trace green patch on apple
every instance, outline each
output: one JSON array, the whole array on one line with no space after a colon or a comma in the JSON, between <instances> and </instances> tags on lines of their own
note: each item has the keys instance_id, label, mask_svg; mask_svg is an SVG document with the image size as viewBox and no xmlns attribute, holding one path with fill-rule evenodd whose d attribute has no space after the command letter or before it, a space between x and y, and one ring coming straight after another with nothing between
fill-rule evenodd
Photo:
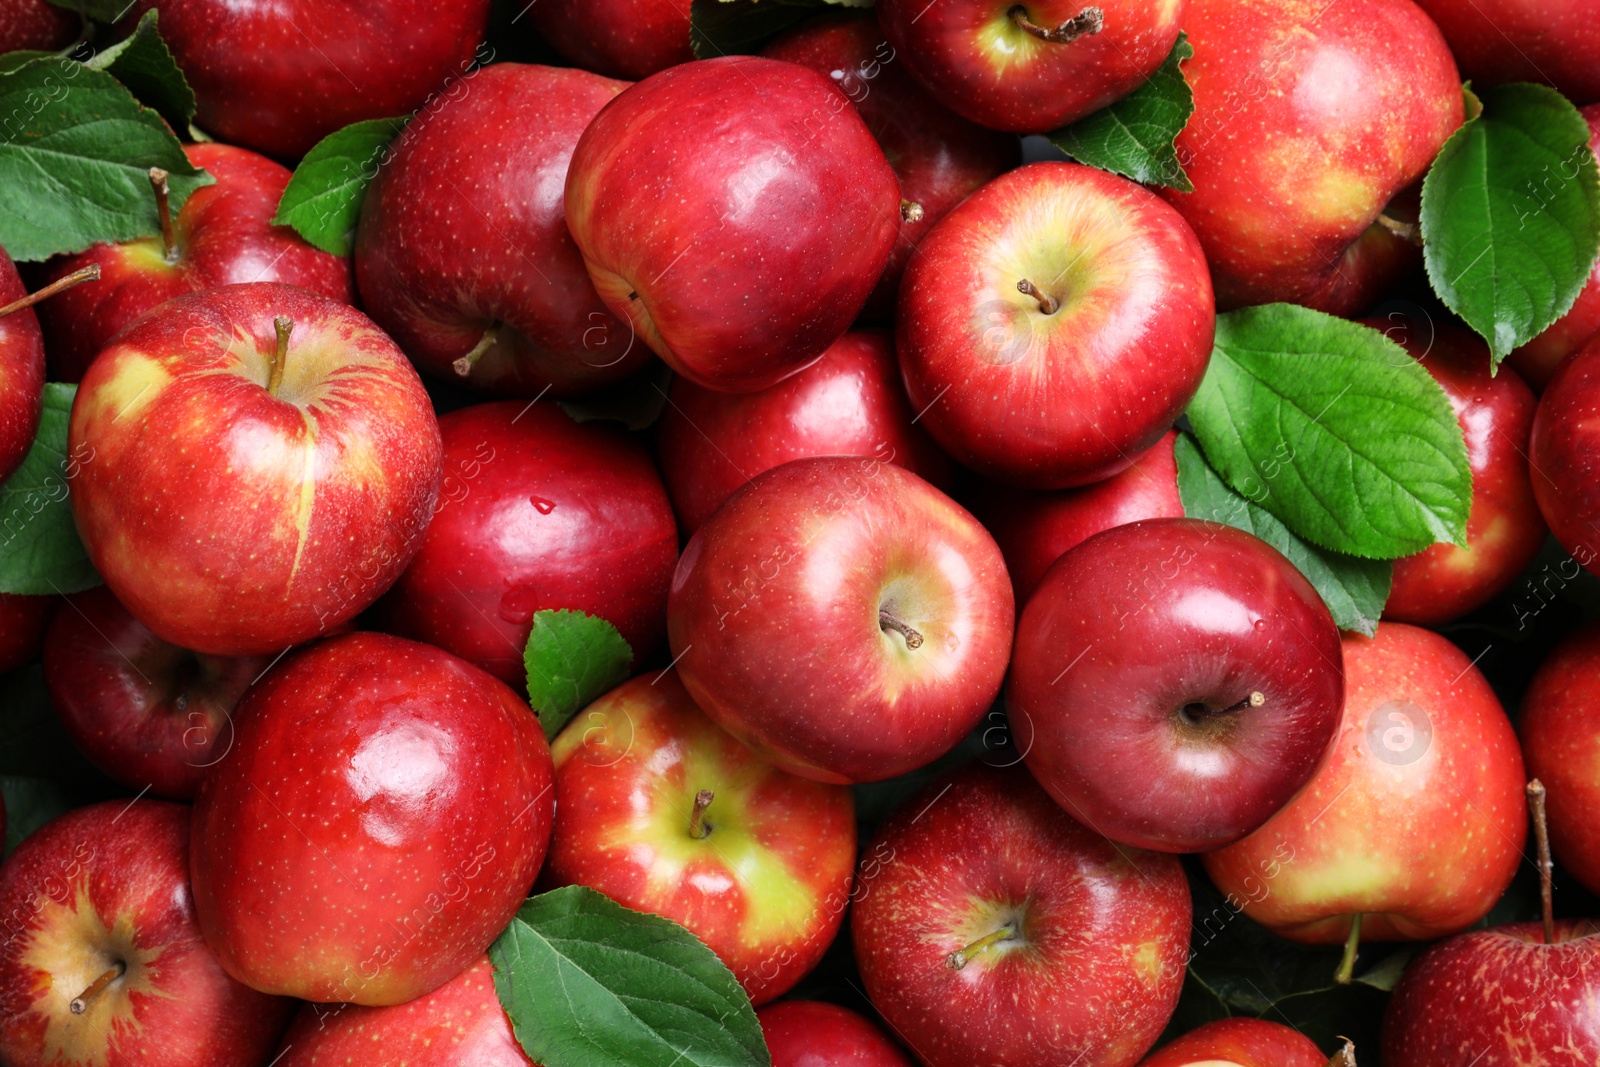
<instances>
[{"instance_id":1,"label":"green patch on apple","mask_svg":"<svg viewBox=\"0 0 1600 1067\"><path fill-rule=\"evenodd\" d=\"M1138 89L1104 108L1049 135L1051 141L1076 161L1128 177L1141 183L1166 186L1184 192L1194 191L1175 148L1175 141L1194 111L1194 97L1180 66L1195 50L1182 33L1163 65Z\"/></svg>"},{"instance_id":2,"label":"green patch on apple","mask_svg":"<svg viewBox=\"0 0 1600 1067\"><path fill-rule=\"evenodd\" d=\"M71 481L84 464L93 461L92 450L69 455L68 426L76 385L49 382L45 387L39 428L32 447L17 472L0 486L0 593L36 595L71 594L102 583L77 533L69 504Z\"/></svg>"},{"instance_id":3,"label":"green patch on apple","mask_svg":"<svg viewBox=\"0 0 1600 1067\"><path fill-rule=\"evenodd\" d=\"M535 613L524 653L529 698L548 739L553 739L577 711L625 680L634 655L630 646L610 622L575 610L545 610Z\"/></svg>"},{"instance_id":4,"label":"green patch on apple","mask_svg":"<svg viewBox=\"0 0 1600 1067\"><path fill-rule=\"evenodd\" d=\"M408 123L408 116L358 121L323 138L302 158L282 196L273 223L290 226L315 247L340 257L352 254L354 232L368 187L385 161L388 148Z\"/></svg>"}]
</instances>

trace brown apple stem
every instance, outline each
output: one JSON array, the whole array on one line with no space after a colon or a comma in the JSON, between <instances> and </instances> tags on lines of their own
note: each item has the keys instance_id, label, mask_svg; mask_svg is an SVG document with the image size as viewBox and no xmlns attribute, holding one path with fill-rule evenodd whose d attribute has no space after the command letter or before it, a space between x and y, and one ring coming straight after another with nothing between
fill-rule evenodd
<instances>
[{"instance_id":1,"label":"brown apple stem","mask_svg":"<svg viewBox=\"0 0 1600 1067\"><path fill-rule=\"evenodd\" d=\"M1343 1045L1330 1059L1325 1067L1357 1067L1354 1045L1348 1038L1340 1037Z\"/></svg>"},{"instance_id":2,"label":"brown apple stem","mask_svg":"<svg viewBox=\"0 0 1600 1067\"><path fill-rule=\"evenodd\" d=\"M269 394L276 397L281 386L287 361L289 338L294 326L293 320L286 316L279 315L273 320L276 333L276 343L269 366L269 375L266 388Z\"/></svg>"},{"instance_id":3,"label":"brown apple stem","mask_svg":"<svg viewBox=\"0 0 1600 1067\"><path fill-rule=\"evenodd\" d=\"M902 635L908 649L915 650L923 644L924 638L918 631L886 609L880 609L879 620L881 630L892 630Z\"/></svg>"},{"instance_id":4,"label":"brown apple stem","mask_svg":"<svg viewBox=\"0 0 1600 1067\"><path fill-rule=\"evenodd\" d=\"M926 215L922 206L918 203L902 199L900 203L900 211L903 221L913 223L922 221Z\"/></svg>"},{"instance_id":5,"label":"brown apple stem","mask_svg":"<svg viewBox=\"0 0 1600 1067\"><path fill-rule=\"evenodd\" d=\"M1017 281L1017 290L1026 295L1034 297L1038 302L1040 311L1046 315L1054 315L1059 309L1059 302L1054 298L1042 292L1028 278Z\"/></svg>"},{"instance_id":6,"label":"brown apple stem","mask_svg":"<svg viewBox=\"0 0 1600 1067\"><path fill-rule=\"evenodd\" d=\"M712 826L704 820L705 812L714 799L714 792L710 790L700 790L696 794L691 813L689 828L689 835L696 840L702 840L709 836L712 830Z\"/></svg>"},{"instance_id":7,"label":"brown apple stem","mask_svg":"<svg viewBox=\"0 0 1600 1067\"><path fill-rule=\"evenodd\" d=\"M1544 944L1555 944L1555 932L1553 914L1553 865L1548 830L1546 799L1547 792L1541 781L1535 778L1528 783L1526 790L1536 839L1540 882Z\"/></svg>"},{"instance_id":8,"label":"brown apple stem","mask_svg":"<svg viewBox=\"0 0 1600 1067\"><path fill-rule=\"evenodd\" d=\"M1097 34L1104 28L1104 12L1099 7L1087 7L1077 15L1067 20L1054 29L1039 26L1030 20L1025 7L1019 4L1010 9L1009 16L1018 27L1041 40L1053 43L1071 43L1081 36Z\"/></svg>"},{"instance_id":9,"label":"brown apple stem","mask_svg":"<svg viewBox=\"0 0 1600 1067\"><path fill-rule=\"evenodd\" d=\"M1265 704L1265 695L1259 691L1252 691L1250 694L1228 707L1222 709L1215 714L1226 714L1241 711L1247 708L1259 708Z\"/></svg>"},{"instance_id":10,"label":"brown apple stem","mask_svg":"<svg viewBox=\"0 0 1600 1067\"><path fill-rule=\"evenodd\" d=\"M175 241L170 205L169 173L162 168L152 167L147 173L156 198L165 258L169 263L176 262L178 256Z\"/></svg>"},{"instance_id":11,"label":"brown apple stem","mask_svg":"<svg viewBox=\"0 0 1600 1067\"><path fill-rule=\"evenodd\" d=\"M32 306L58 293L87 281L99 280L102 271L98 264L93 264L73 272L38 290L0 308L0 319L12 313Z\"/></svg>"},{"instance_id":12,"label":"brown apple stem","mask_svg":"<svg viewBox=\"0 0 1600 1067\"><path fill-rule=\"evenodd\" d=\"M125 973L126 968L123 962L119 961L103 973L75 999L70 1002L69 1009L74 1015L82 1015L88 1008L90 1004L107 986Z\"/></svg>"},{"instance_id":13,"label":"brown apple stem","mask_svg":"<svg viewBox=\"0 0 1600 1067\"><path fill-rule=\"evenodd\" d=\"M452 367L457 375L464 378L469 376L475 364L497 340L496 328L491 326L469 352L452 362Z\"/></svg>"},{"instance_id":14,"label":"brown apple stem","mask_svg":"<svg viewBox=\"0 0 1600 1067\"><path fill-rule=\"evenodd\" d=\"M1420 228L1417 224L1401 222L1385 214L1380 214L1376 221L1378 225L1408 243L1418 247L1422 246L1422 239L1420 233Z\"/></svg>"},{"instance_id":15,"label":"brown apple stem","mask_svg":"<svg viewBox=\"0 0 1600 1067\"><path fill-rule=\"evenodd\" d=\"M946 960L947 966L953 970L960 970L976 956L993 946L1016 938L1016 930L1008 924L947 955Z\"/></svg>"},{"instance_id":16,"label":"brown apple stem","mask_svg":"<svg viewBox=\"0 0 1600 1067\"><path fill-rule=\"evenodd\" d=\"M1351 928L1345 944L1343 956L1335 977L1336 982L1341 985L1349 985L1353 978L1363 919L1363 913L1355 913L1352 918Z\"/></svg>"}]
</instances>

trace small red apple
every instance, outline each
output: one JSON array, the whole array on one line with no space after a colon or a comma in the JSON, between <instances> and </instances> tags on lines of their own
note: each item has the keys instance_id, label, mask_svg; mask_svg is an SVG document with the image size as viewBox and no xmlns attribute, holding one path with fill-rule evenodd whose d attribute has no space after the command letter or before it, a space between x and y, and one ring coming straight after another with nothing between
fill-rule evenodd
<instances>
[{"instance_id":1,"label":"small red apple","mask_svg":"<svg viewBox=\"0 0 1600 1067\"><path fill-rule=\"evenodd\" d=\"M0 54L22 50L55 51L72 42L82 28L82 18L48 0L8 0L0 5Z\"/></svg>"},{"instance_id":2,"label":"small red apple","mask_svg":"<svg viewBox=\"0 0 1600 1067\"><path fill-rule=\"evenodd\" d=\"M1535 414L1528 453L1531 478L1540 511L1561 546L1591 573L1600 574L1600 420L1593 417L1600 406L1600 336L1563 362L1543 394Z\"/></svg>"},{"instance_id":3,"label":"small red apple","mask_svg":"<svg viewBox=\"0 0 1600 1067\"><path fill-rule=\"evenodd\" d=\"M1600 626L1590 625L1565 638L1542 662L1524 694L1518 730L1529 772L1548 787L1549 830L1555 852L1567 873L1592 892L1600 892L1600 827L1593 816L1600 802L1600 778L1593 772L1600 763L1600 685Z\"/></svg>"},{"instance_id":4,"label":"small red apple","mask_svg":"<svg viewBox=\"0 0 1600 1067\"><path fill-rule=\"evenodd\" d=\"M1329 1058L1308 1038L1293 1028L1276 1022L1254 1018L1236 1017L1221 1019L1202 1025L1156 1051L1141 1063L1141 1067L1329 1067Z\"/></svg>"},{"instance_id":5,"label":"small red apple","mask_svg":"<svg viewBox=\"0 0 1600 1067\"><path fill-rule=\"evenodd\" d=\"M0 594L0 675L39 658L47 626L57 607L58 598L51 596Z\"/></svg>"},{"instance_id":6,"label":"small red apple","mask_svg":"<svg viewBox=\"0 0 1600 1067\"><path fill-rule=\"evenodd\" d=\"M1525 81L1550 83L1579 105L1600 101L1600 23L1590 0L1416 0L1438 25L1460 65L1463 77L1483 86Z\"/></svg>"},{"instance_id":7,"label":"small red apple","mask_svg":"<svg viewBox=\"0 0 1600 1067\"><path fill-rule=\"evenodd\" d=\"M638 80L672 66L690 62L695 58L690 47L690 15L688 5L672 0L541 0L524 10L542 38L575 67L609 77Z\"/></svg>"},{"instance_id":8,"label":"small red apple","mask_svg":"<svg viewBox=\"0 0 1600 1067\"><path fill-rule=\"evenodd\" d=\"M772 1060L772 1067L913 1067L913 1061L875 1024L848 1009L823 1001L787 1000L765 1006L757 1014Z\"/></svg>"}]
</instances>

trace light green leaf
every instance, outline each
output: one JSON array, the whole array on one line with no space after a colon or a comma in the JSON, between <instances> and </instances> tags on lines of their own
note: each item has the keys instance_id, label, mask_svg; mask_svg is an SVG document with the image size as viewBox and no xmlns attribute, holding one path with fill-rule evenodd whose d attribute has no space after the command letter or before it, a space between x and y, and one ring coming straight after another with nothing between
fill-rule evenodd
<instances>
[{"instance_id":1,"label":"light green leaf","mask_svg":"<svg viewBox=\"0 0 1600 1067\"><path fill-rule=\"evenodd\" d=\"M368 187L386 160L390 145L405 127L407 117L365 120L340 129L318 142L300 162L281 198L273 223L290 226L311 244L334 255L348 256L352 250L354 232Z\"/></svg>"},{"instance_id":2,"label":"light green leaf","mask_svg":"<svg viewBox=\"0 0 1600 1067\"><path fill-rule=\"evenodd\" d=\"M72 481L84 465L95 461L93 446L80 445L75 454L68 455L68 424L76 386L49 382L45 387L41 421L33 445L20 468L0 488L0 593L42 595L73 593L102 584L77 534L68 499Z\"/></svg>"},{"instance_id":3,"label":"light green leaf","mask_svg":"<svg viewBox=\"0 0 1600 1067\"><path fill-rule=\"evenodd\" d=\"M529 697L548 738L552 740L577 711L626 679L633 653L629 645L609 621L574 610L544 610L535 613L524 656Z\"/></svg>"}]
</instances>

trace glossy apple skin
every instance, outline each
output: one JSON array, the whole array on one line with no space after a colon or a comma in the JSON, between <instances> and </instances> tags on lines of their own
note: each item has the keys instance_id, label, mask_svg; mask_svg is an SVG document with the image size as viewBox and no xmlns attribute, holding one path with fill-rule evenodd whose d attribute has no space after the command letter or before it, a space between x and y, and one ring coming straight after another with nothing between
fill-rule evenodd
<instances>
[{"instance_id":1,"label":"glossy apple skin","mask_svg":"<svg viewBox=\"0 0 1600 1067\"><path fill-rule=\"evenodd\" d=\"M1428 346L1412 330L1396 337L1442 387L1463 430L1473 485L1465 548L1443 542L1395 562L1390 595L1383 612L1384 618L1426 626L1442 626L1482 606L1508 587L1536 556L1548 533L1535 498L1527 457L1537 399L1515 371L1503 367L1493 374L1487 344L1463 328L1438 323ZM1365 323L1383 330L1385 320L1371 319Z\"/></svg>"},{"instance_id":2,"label":"glossy apple skin","mask_svg":"<svg viewBox=\"0 0 1600 1067\"><path fill-rule=\"evenodd\" d=\"M461 408L440 419L445 472L439 503L414 560L375 610L381 628L446 649L521 690L527 680L523 654L535 611L571 608L604 618L616 626L639 659L650 654L663 639L667 594L677 557L678 537L667 493L646 450L621 432L602 423L576 423L556 405L501 402Z\"/></svg>"},{"instance_id":3,"label":"glossy apple skin","mask_svg":"<svg viewBox=\"0 0 1600 1067\"><path fill-rule=\"evenodd\" d=\"M1556 922L1556 943L1546 945L1541 924L1528 922L1466 933L1434 946L1408 965L1385 1011L1381 1041L1383 1063L1416 1067L1454 1067L1476 1060L1483 1067L1586 1067L1600 1061L1600 1020L1592 1008L1600 992L1600 932L1591 920L1565 920Z\"/></svg>"},{"instance_id":4,"label":"glossy apple skin","mask_svg":"<svg viewBox=\"0 0 1600 1067\"><path fill-rule=\"evenodd\" d=\"M764 1006L757 1014L772 1060L773 1067L914 1067L914 1061L875 1024L854 1012L834 1004L820 1001L788 1000Z\"/></svg>"},{"instance_id":5,"label":"glossy apple skin","mask_svg":"<svg viewBox=\"0 0 1600 1067\"><path fill-rule=\"evenodd\" d=\"M1025 748L1027 767L1068 813L1114 841L1167 852L1198 852L1234 842L1262 825L1310 778L1337 730L1344 691L1338 630L1320 597L1294 566L1267 543L1231 527L1181 517L1120 526L1087 540L1055 562L1020 617L1006 708L1018 736L1032 740ZM1266 698L1260 706L1247 706L1253 692Z\"/></svg>"},{"instance_id":6,"label":"glossy apple skin","mask_svg":"<svg viewBox=\"0 0 1600 1067\"><path fill-rule=\"evenodd\" d=\"M1049 567L1067 551L1100 532L1141 520L1183 517L1184 511L1177 487L1174 449L1177 433L1171 430L1125 470L1105 480L1077 489L1035 492L989 482L976 486L964 501L995 538L1004 555L1020 609L1033 596Z\"/></svg>"},{"instance_id":7,"label":"glossy apple skin","mask_svg":"<svg viewBox=\"0 0 1600 1067\"><path fill-rule=\"evenodd\" d=\"M234 749L203 782L196 800L191 865L198 921L228 972L255 988L322 1002L340 1001L375 1006L406 1002L442 985L483 953L524 899L544 856L553 819L552 764L542 732L524 700L498 680L441 650L383 634L349 633L320 642L286 660L253 687L237 711Z\"/></svg>"},{"instance_id":8,"label":"glossy apple skin","mask_svg":"<svg viewBox=\"0 0 1600 1067\"><path fill-rule=\"evenodd\" d=\"M401 351L360 312L304 290L276 283L254 283L179 297L138 319L92 364L76 395L69 430L70 446L93 449L96 461L83 464L70 497L76 524L96 568L129 611L171 644L220 656L272 655L335 627L372 603L399 575L416 551L438 494L441 444L430 400ZM284 314L294 321L280 394L265 389L275 343L274 317Z\"/></svg>"},{"instance_id":9,"label":"glossy apple skin","mask_svg":"<svg viewBox=\"0 0 1600 1067\"><path fill-rule=\"evenodd\" d=\"M493 58L493 49L479 49L488 17L490 0L467 0L442 6L422 0L287 0L270 4L238 3L233 0L137 0L128 23L152 8L160 11L161 32L200 101L195 123L214 136L285 160L300 157L326 135L357 121L403 115L458 93L475 59L485 63Z\"/></svg>"},{"instance_id":10,"label":"glossy apple skin","mask_svg":"<svg viewBox=\"0 0 1600 1067\"><path fill-rule=\"evenodd\" d=\"M1310 1039L1288 1026L1261 1019L1237 1017L1216 1020L1198 1027L1160 1049L1142 1062L1141 1067L1327 1067L1329 1059Z\"/></svg>"},{"instance_id":11,"label":"glossy apple skin","mask_svg":"<svg viewBox=\"0 0 1600 1067\"><path fill-rule=\"evenodd\" d=\"M211 767L225 758L234 740L231 713L250 684L270 666L271 657L220 657L197 654L164 641L134 618L103 585L69 598L67 608L57 612L44 641L44 671L52 705L73 741L107 775L134 789L177 799L191 799Z\"/></svg>"},{"instance_id":12,"label":"glossy apple skin","mask_svg":"<svg viewBox=\"0 0 1600 1067\"><path fill-rule=\"evenodd\" d=\"M0 593L0 674L34 661L40 654L47 626L57 606L58 598L51 596L17 595Z\"/></svg>"},{"instance_id":13,"label":"glossy apple skin","mask_svg":"<svg viewBox=\"0 0 1600 1067\"><path fill-rule=\"evenodd\" d=\"M1123 178L1075 163L1040 162L1009 172L968 197L923 240L902 284L895 337L910 402L936 441L957 460L987 476L1026 488L1053 489L1089 484L1120 472L1165 434L1196 392L1210 359L1215 321L1211 284L1199 243L1183 219L1151 192ZM1038 300L1016 289L1026 279L1061 303L1053 314L1043 314Z\"/></svg>"},{"instance_id":14,"label":"glossy apple skin","mask_svg":"<svg viewBox=\"0 0 1600 1067\"><path fill-rule=\"evenodd\" d=\"M1560 545L1591 573L1600 574L1600 461L1600 363L1600 338L1595 339L1563 363L1542 395L1535 414L1528 455L1534 493L1544 518Z\"/></svg>"},{"instance_id":15,"label":"glossy apple skin","mask_svg":"<svg viewBox=\"0 0 1600 1067\"><path fill-rule=\"evenodd\" d=\"M674 380L659 425L658 452L665 481L682 529L690 535L725 501L757 475L791 460L826 455L874 456L898 464L940 487L948 486L953 468L948 458L912 420L916 417L904 395L891 337L879 332L852 331L837 339L816 363L770 388L749 395L714 392L679 377Z\"/></svg>"},{"instance_id":16,"label":"glossy apple skin","mask_svg":"<svg viewBox=\"0 0 1600 1067\"><path fill-rule=\"evenodd\" d=\"M1069 42L1046 42L1020 28L1010 17L1014 0L963 0L928 6L916 0L881 0L877 15L896 54L942 104L980 125L1022 133L1046 133L1095 111L1135 90L1167 59L1184 21L1188 0L1163 0L1159 3L1111 0L1093 5L1103 12L1103 28ZM1050 30L1079 15L1087 6L1075 0L1031 0L1024 9L1036 25Z\"/></svg>"},{"instance_id":17,"label":"glossy apple skin","mask_svg":"<svg viewBox=\"0 0 1600 1067\"><path fill-rule=\"evenodd\" d=\"M48 275L53 280L95 263L101 267L101 280L60 293L40 305L53 380L77 382L106 344L135 318L174 297L236 283L281 282L307 289L344 304L354 302L349 260L317 249L289 228L270 223L292 174L286 167L254 152L214 142L185 146L190 161L216 178L216 183L194 192L173 217L175 259L167 260L159 236L118 245L98 244L80 253L54 260Z\"/></svg>"},{"instance_id":18,"label":"glossy apple skin","mask_svg":"<svg viewBox=\"0 0 1600 1067\"><path fill-rule=\"evenodd\" d=\"M260 1067L292 1011L293 1002L257 992L230 978L200 934L188 883L189 807L164 801L119 799L74 810L30 834L0 868L0 914L7 916L6 935L0 942L0 1059L12 1067L99 1063L112 1067ZM127 969L76 1015L69 1010L69 1002L119 961Z\"/></svg>"},{"instance_id":19,"label":"glossy apple skin","mask_svg":"<svg viewBox=\"0 0 1600 1067\"><path fill-rule=\"evenodd\" d=\"M691 539L677 565L668 604L668 640L686 689L713 720L782 769L824 782L845 783L887 779L925 765L952 748L983 717L999 690L1011 648L1015 605L999 549L969 513L915 475L877 459L824 457L794 461L762 474L725 504ZM880 621L889 611L922 638L919 648Z\"/></svg>"},{"instance_id":20,"label":"glossy apple skin","mask_svg":"<svg viewBox=\"0 0 1600 1067\"><path fill-rule=\"evenodd\" d=\"M448 381L463 382L451 365L477 346L488 328L495 328L497 341L476 360L464 384L506 396L569 395L621 380L649 359L650 351L604 308L565 225L562 185L574 145L595 114L627 85L585 72L519 64L497 64L475 75L469 91L402 135L368 191L357 236L356 271L365 308L421 368Z\"/></svg>"},{"instance_id":21,"label":"glossy apple skin","mask_svg":"<svg viewBox=\"0 0 1600 1067\"><path fill-rule=\"evenodd\" d=\"M1590 625L1565 638L1540 665L1524 695L1518 731L1530 776L1538 778L1548 788L1547 811L1552 848L1567 873L1592 892L1600 892L1600 828L1592 817L1600 800L1600 779L1593 771L1600 762L1600 692L1594 682L1600 675L1600 627Z\"/></svg>"},{"instance_id":22,"label":"glossy apple skin","mask_svg":"<svg viewBox=\"0 0 1600 1067\"><path fill-rule=\"evenodd\" d=\"M759 391L812 363L848 328L881 275L899 231L901 195L894 172L847 97L825 77L803 67L758 57L732 56L672 67L623 92L587 127L574 152L565 187L566 220L603 302L678 373L707 388L735 392Z\"/></svg>"},{"instance_id":23,"label":"glossy apple skin","mask_svg":"<svg viewBox=\"0 0 1600 1067\"><path fill-rule=\"evenodd\" d=\"M1309 783L1262 828L1240 842L1202 857L1207 871L1220 890L1239 893L1246 914L1282 936L1307 944L1343 943L1355 913L1364 913L1362 940L1428 940L1461 931L1483 917L1506 889L1521 858L1527 819L1523 761L1511 725L1485 678L1459 649L1435 632L1385 621L1373 639L1344 635L1345 705L1339 737ZM1267 896L1247 894L1242 887L1265 862L1286 856Z\"/></svg>"},{"instance_id":24,"label":"glossy apple skin","mask_svg":"<svg viewBox=\"0 0 1600 1067\"><path fill-rule=\"evenodd\" d=\"M819 15L765 46L762 55L806 66L831 79L848 96L882 148L899 181L903 198L922 207L923 215L917 222L902 217L894 249L862 314L876 321L892 321L900 280L918 242L951 209L973 191L1021 162L1019 139L969 122L935 102L908 73L870 11L844 10Z\"/></svg>"},{"instance_id":25,"label":"glossy apple skin","mask_svg":"<svg viewBox=\"0 0 1600 1067\"><path fill-rule=\"evenodd\" d=\"M0 482L4 482L21 465L34 441L40 417L46 366L45 351L40 325L34 308L23 308L0 318ZM0 307L29 295L9 255L0 247Z\"/></svg>"},{"instance_id":26,"label":"glossy apple skin","mask_svg":"<svg viewBox=\"0 0 1600 1067\"><path fill-rule=\"evenodd\" d=\"M544 39L573 66L611 78L639 80L672 66L691 62L695 58L691 49L689 7L670 0L543 0L527 9L528 18Z\"/></svg>"},{"instance_id":27,"label":"glossy apple skin","mask_svg":"<svg viewBox=\"0 0 1600 1067\"><path fill-rule=\"evenodd\" d=\"M1328 6L1321 0L1192 0L1183 26L1196 53L1183 67L1195 94L1195 112L1175 144L1194 191L1160 190L1194 227L1211 265L1219 307L1228 308L1285 300L1344 316L1361 311L1420 258L1414 248L1375 221L1391 199L1418 180L1464 116L1460 77L1439 29L1409 0L1352 0Z\"/></svg>"},{"instance_id":28,"label":"glossy apple skin","mask_svg":"<svg viewBox=\"0 0 1600 1067\"><path fill-rule=\"evenodd\" d=\"M492 964L485 955L440 987L404 1004L380 1007L305 1004L282 1040L280 1052L272 1067L330 1067L335 1064L403 1064L407 1067L534 1067L517 1042L494 988Z\"/></svg>"},{"instance_id":29,"label":"glossy apple skin","mask_svg":"<svg viewBox=\"0 0 1600 1067\"><path fill-rule=\"evenodd\" d=\"M1438 25L1460 65L1462 77L1484 86L1515 82L1541 82L1552 85L1578 105L1600 102L1600 26L1592 6L1584 0L1417 0Z\"/></svg>"},{"instance_id":30,"label":"glossy apple skin","mask_svg":"<svg viewBox=\"0 0 1600 1067\"><path fill-rule=\"evenodd\" d=\"M851 926L863 983L874 1006L928 1067L1029 1067L1042 1063L1072 1063L1087 1067L1130 1067L1150 1048L1168 1021L1182 985L1192 911L1188 886L1175 857L1118 847L1066 815L1021 769L998 770L973 764L910 800L881 830L863 855ZM946 957L1010 922L1022 923L1026 946L1002 940L953 970Z\"/></svg>"},{"instance_id":31,"label":"glossy apple skin","mask_svg":"<svg viewBox=\"0 0 1600 1067\"><path fill-rule=\"evenodd\" d=\"M20 50L55 51L72 42L80 30L82 20L71 12L44 0L5 0L0 6L0 54ZM0 304L9 302L0 298Z\"/></svg>"},{"instance_id":32,"label":"glossy apple skin","mask_svg":"<svg viewBox=\"0 0 1600 1067\"><path fill-rule=\"evenodd\" d=\"M713 723L692 701L674 672L644 674L607 693L572 720L555 741L557 822L542 883L589 885L626 907L663 915L687 927L726 962L757 1006L782 995L816 965L837 933L850 897L856 854L854 807L849 788L802 779L774 767ZM691 813L699 790L715 794L703 817L711 832L699 840L690 834Z\"/></svg>"}]
</instances>

